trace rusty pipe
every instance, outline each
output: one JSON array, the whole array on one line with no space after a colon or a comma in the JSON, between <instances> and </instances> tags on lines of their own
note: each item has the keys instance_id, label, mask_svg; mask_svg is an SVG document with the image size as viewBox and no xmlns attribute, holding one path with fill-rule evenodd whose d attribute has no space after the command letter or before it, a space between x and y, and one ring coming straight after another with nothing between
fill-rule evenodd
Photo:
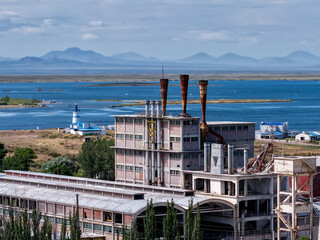
<instances>
[{"instance_id":1,"label":"rusty pipe","mask_svg":"<svg viewBox=\"0 0 320 240\"><path fill-rule=\"evenodd\" d=\"M188 87L189 75L180 75L181 90L182 102L182 110L183 110L182 114L179 115L181 116L187 116L186 110L187 106L187 101Z\"/></svg>"},{"instance_id":2,"label":"rusty pipe","mask_svg":"<svg viewBox=\"0 0 320 240\"><path fill-rule=\"evenodd\" d=\"M206 123L206 109L207 91L208 81L206 80L200 80L199 83L200 94L200 98L202 114L202 121L200 126L201 136L202 143L204 142L208 135L209 131L208 127Z\"/></svg>"},{"instance_id":3,"label":"rusty pipe","mask_svg":"<svg viewBox=\"0 0 320 240\"><path fill-rule=\"evenodd\" d=\"M167 100L168 84L169 80L167 79L160 79L161 95L162 112L162 116L166 116L166 110Z\"/></svg>"},{"instance_id":4,"label":"rusty pipe","mask_svg":"<svg viewBox=\"0 0 320 240\"><path fill-rule=\"evenodd\" d=\"M199 81L200 95L201 106L202 114L202 123L206 123L206 109L207 93L207 89L208 81L206 80L201 80Z\"/></svg>"}]
</instances>

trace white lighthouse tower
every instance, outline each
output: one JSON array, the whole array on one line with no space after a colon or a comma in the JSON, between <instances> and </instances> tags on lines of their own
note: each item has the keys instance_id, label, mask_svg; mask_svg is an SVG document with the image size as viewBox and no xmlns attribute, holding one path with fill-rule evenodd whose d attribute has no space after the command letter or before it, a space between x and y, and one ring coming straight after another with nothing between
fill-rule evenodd
<instances>
[{"instance_id":1,"label":"white lighthouse tower","mask_svg":"<svg viewBox=\"0 0 320 240\"><path fill-rule=\"evenodd\" d=\"M73 112L72 123L72 124L77 123L78 123L80 119L78 107L77 103L75 103L75 107Z\"/></svg>"}]
</instances>

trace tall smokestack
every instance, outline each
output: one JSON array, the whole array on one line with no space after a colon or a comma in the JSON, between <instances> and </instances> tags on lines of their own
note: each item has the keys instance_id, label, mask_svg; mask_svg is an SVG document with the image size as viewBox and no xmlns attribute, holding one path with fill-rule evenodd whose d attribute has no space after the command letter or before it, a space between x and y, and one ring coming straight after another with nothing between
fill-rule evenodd
<instances>
[{"instance_id":1,"label":"tall smokestack","mask_svg":"<svg viewBox=\"0 0 320 240\"><path fill-rule=\"evenodd\" d=\"M181 90L182 100L182 106L183 110L182 114L179 115L181 116L185 116L185 117L189 115L186 112L187 105L187 101L188 87L189 75L180 75Z\"/></svg>"},{"instance_id":2,"label":"tall smokestack","mask_svg":"<svg viewBox=\"0 0 320 240\"><path fill-rule=\"evenodd\" d=\"M162 111L162 116L166 116L166 109L167 99L168 85L168 81L170 80L166 79L160 79L161 95Z\"/></svg>"},{"instance_id":3,"label":"tall smokestack","mask_svg":"<svg viewBox=\"0 0 320 240\"><path fill-rule=\"evenodd\" d=\"M208 135L208 127L206 121L206 107L207 93L207 89L208 81L206 80L200 80L199 82L200 96L202 115L202 121L200 126L201 136L203 143Z\"/></svg>"}]
</instances>

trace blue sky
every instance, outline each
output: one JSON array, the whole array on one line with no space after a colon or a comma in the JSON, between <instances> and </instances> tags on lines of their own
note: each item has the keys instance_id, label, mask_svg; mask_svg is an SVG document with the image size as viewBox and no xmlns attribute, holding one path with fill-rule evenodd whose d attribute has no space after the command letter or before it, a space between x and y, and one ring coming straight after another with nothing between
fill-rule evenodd
<instances>
[{"instance_id":1,"label":"blue sky","mask_svg":"<svg viewBox=\"0 0 320 240\"><path fill-rule=\"evenodd\" d=\"M214 56L218 56L230 52L260 58L266 56L284 56L295 50L302 50L309 51L316 55L320 55L320 13L320 0L167 0L0 0L0 56L7 57L40 56L51 50L64 50L69 47L76 47L93 50L108 56L113 54L134 51L146 56L152 56L164 59L179 59L200 52L205 52Z\"/></svg>"}]
</instances>

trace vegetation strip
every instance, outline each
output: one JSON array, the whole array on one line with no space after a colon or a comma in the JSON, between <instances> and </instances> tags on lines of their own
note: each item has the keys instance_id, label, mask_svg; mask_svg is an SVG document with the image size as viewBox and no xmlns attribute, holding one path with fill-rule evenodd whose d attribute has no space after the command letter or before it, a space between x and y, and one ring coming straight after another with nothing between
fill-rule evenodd
<instances>
[{"instance_id":1,"label":"vegetation strip","mask_svg":"<svg viewBox=\"0 0 320 240\"><path fill-rule=\"evenodd\" d=\"M286 99L218 99L216 100L207 100L208 105L209 104L214 104L233 103L262 103L281 102L291 102L294 100ZM112 108L119 107L132 106L145 105L145 101L141 100L134 100L131 102L127 103L123 103L115 105L111 105L110 107ZM181 104L181 100L173 100L171 101L167 101L167 105ZM196 99L192 100L188 100L188 104L200 104L200 100L199 99ZM101 100L96 100L99 101L115 101L117 100L99 99ZM121 101L123 100L119 100L117 101Z\"/></svg>"}]
</instances>

